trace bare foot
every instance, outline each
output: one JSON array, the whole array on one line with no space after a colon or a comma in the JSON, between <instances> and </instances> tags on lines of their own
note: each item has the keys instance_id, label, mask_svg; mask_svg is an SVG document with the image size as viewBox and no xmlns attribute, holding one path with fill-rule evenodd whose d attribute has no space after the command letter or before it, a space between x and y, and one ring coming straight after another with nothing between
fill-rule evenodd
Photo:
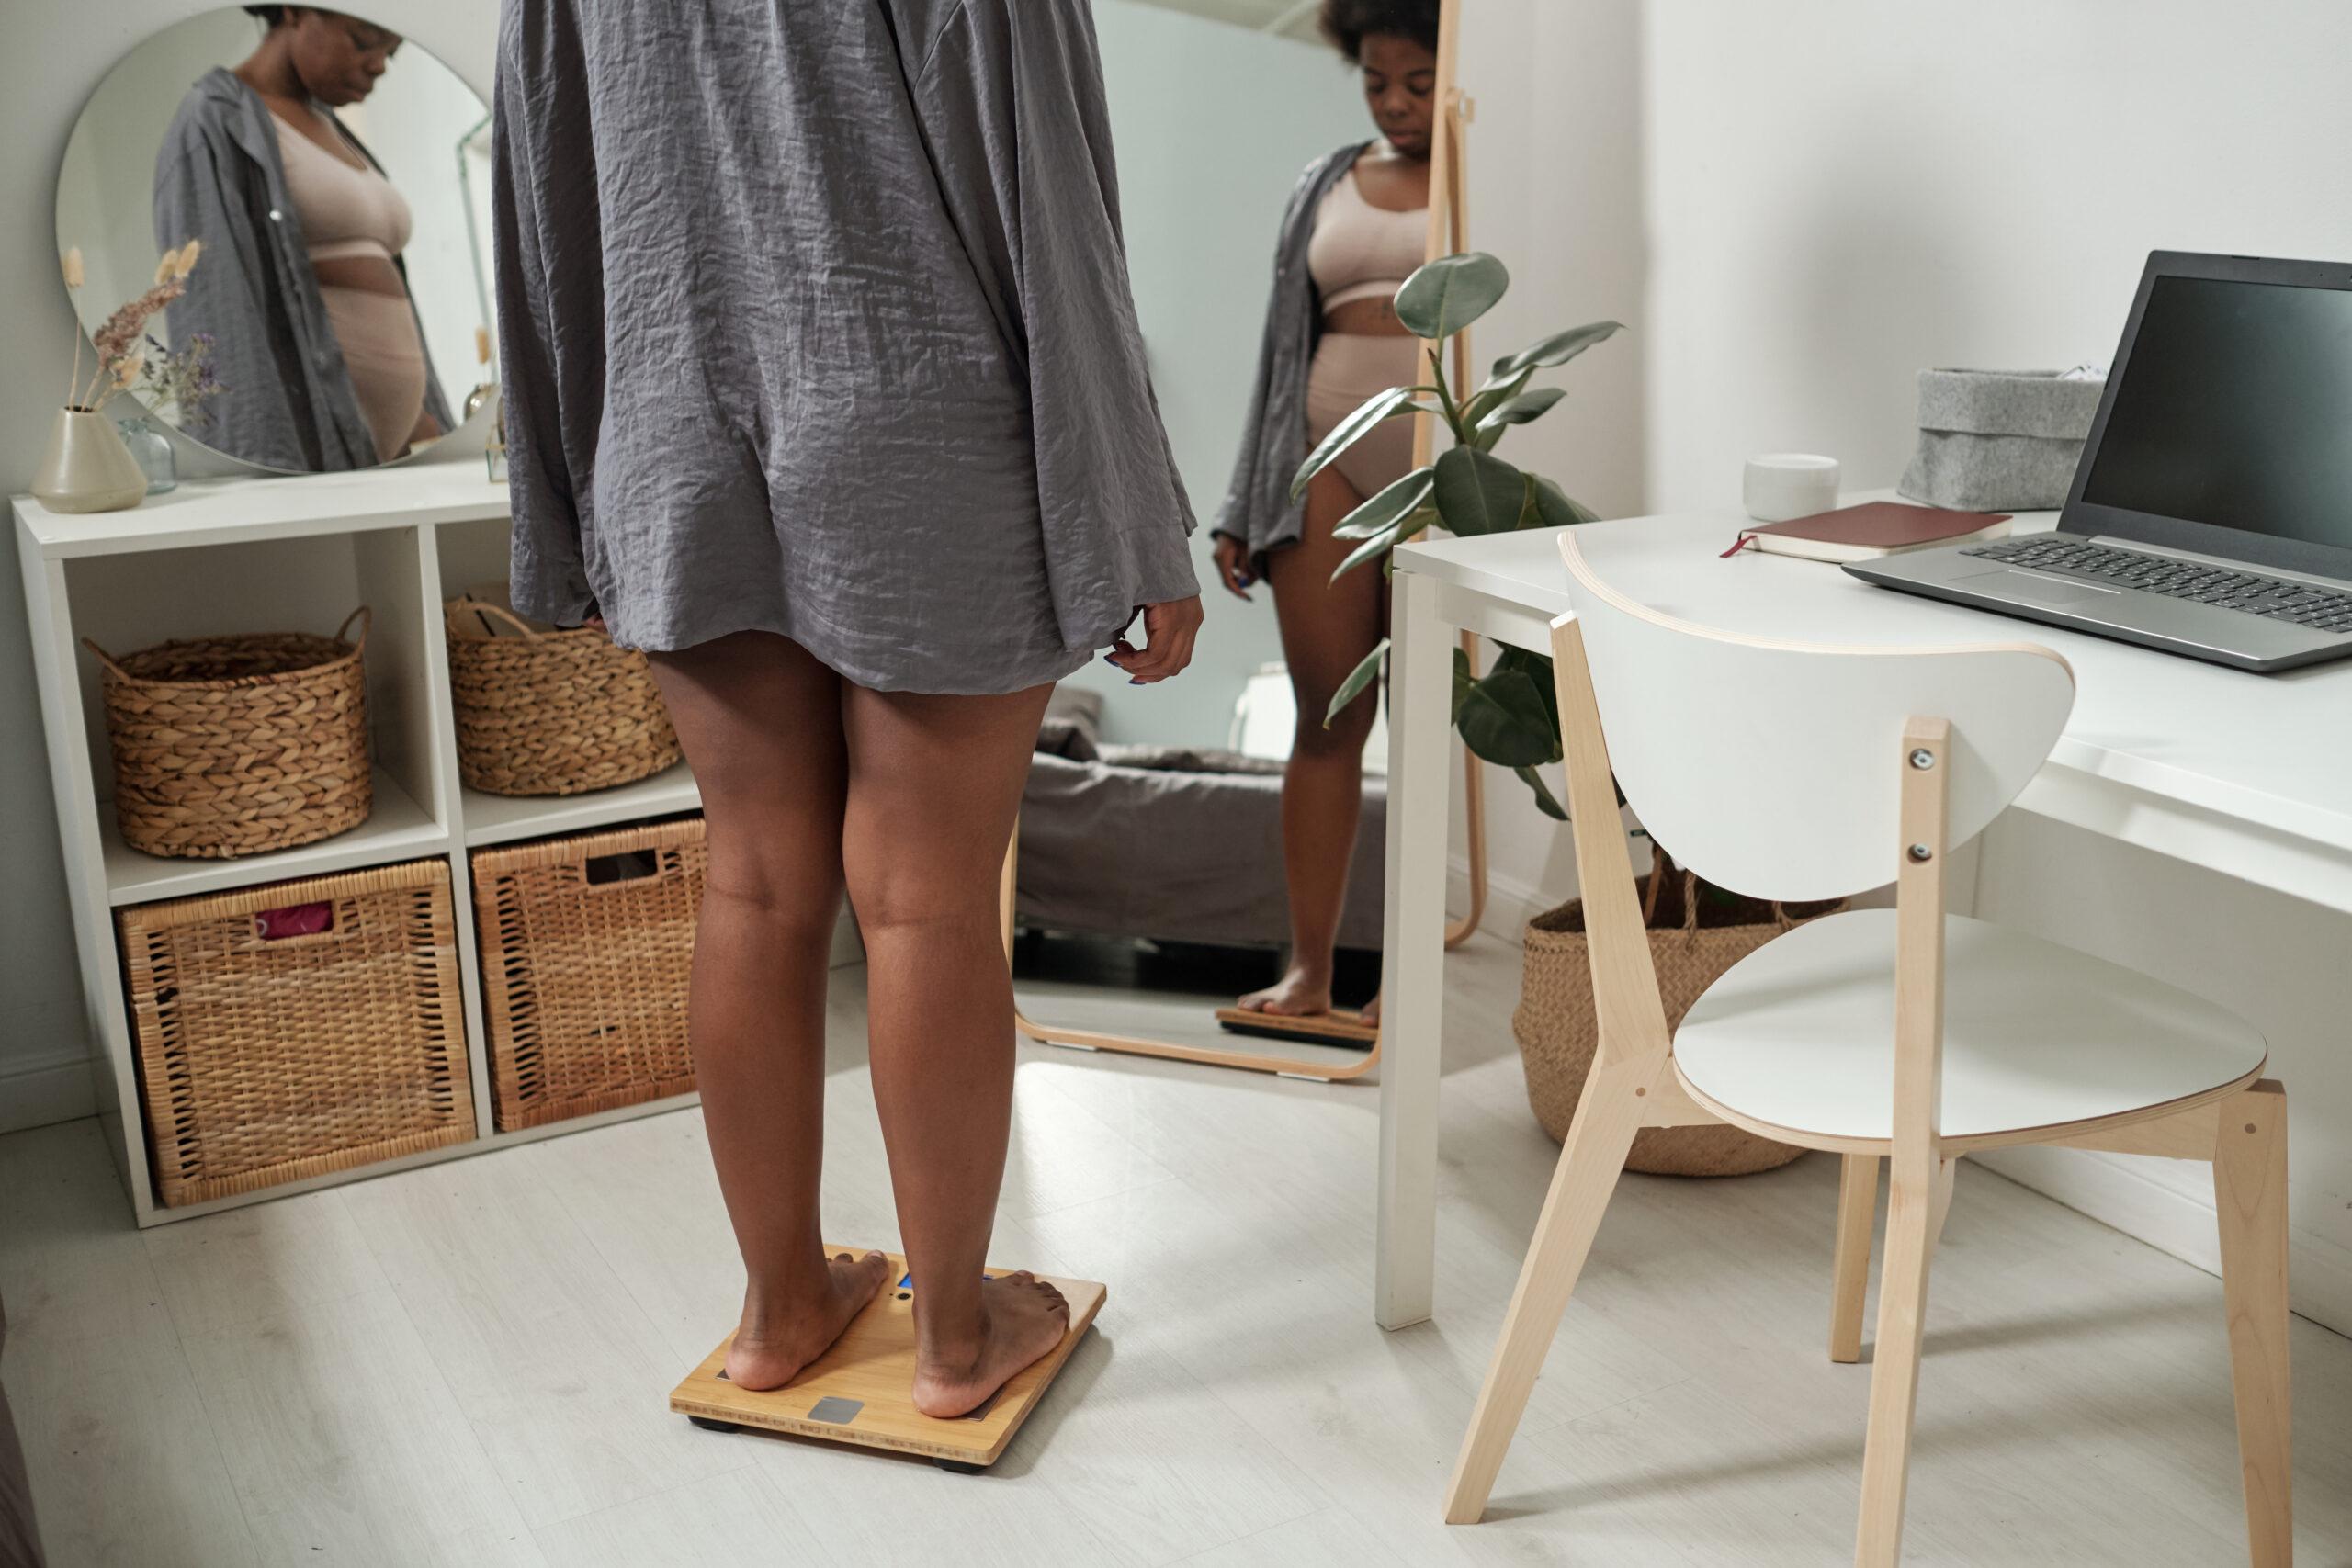
<instances>
[{"instance_id":1,"label":"bare foot","mask_svg":"<svg viewBox=\"0 0 2352 1568\"><path fill-rule=\"evenodd\" d=\"M729 1382L755 1393L782 1387L831 1347L856 1314L874 1298L888 1278L888 1259L880 1251L870 1251L858 1258L844 1251L830 1260L824 1283L815 1300L790 1308L746 1300L742 1319L728 1353L725 1371Z\"/></svg>"},{"instance_id":2,"label":"bare foot","mask_svg":"<svg viewBox=\"0 0 2352 1568\"><path fill-rule=\"evenodd\" d=\"M1365 1026L1377 1029L1381 1013L1381 998L1376 995L1359 1010L1359 1017Z\"/></svg>"},{"instance_id":3,"label":"bare foot","mask_svg":"<svg viewBox=\"0 0 2352 1568\"><path fill-rule=\"evenodd\" d=\"M1328 977L1318 979L1300 966L1293 965L1274 986L1243 996L1237 1004L1243 1010L1294 1017L1327 1014L1331 1010L1331 992Z\"/></svg>"},{"instance_id":4,"label":"bare foot","mask_svg":"<svg viewBox=\"0 0 2352 1568\"><path fill-rule=\"evenodd\" d=\"M984 1280L980 1299L986 1321L979 1344L970 1354L940 1359L926 1352L919 1357L912 1398L919 1412L935 1418L956 1418L977 1409L1022 1370L1052 1351L1068 1333L1069 1306L1057 1288L1026 1271Z\"/></svg>"}]
</instances>

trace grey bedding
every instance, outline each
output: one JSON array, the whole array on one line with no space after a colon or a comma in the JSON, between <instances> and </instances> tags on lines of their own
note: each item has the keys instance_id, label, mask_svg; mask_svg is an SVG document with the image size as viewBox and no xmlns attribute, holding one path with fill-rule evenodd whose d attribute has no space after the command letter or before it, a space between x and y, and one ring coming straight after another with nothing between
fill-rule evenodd
<instances>
[{"instance_id":1,"label":"grey bedding","mask_svg":"<svg viewBox=\"0 0 2352 1568\"><path fill-rule=\"evenodd\" d=\"M1023 924L1048 930L1227 945L1281 945L1289 936L1280 824L1281 764L1227 752L1186 748L1109 745L1099 740L1100 696L1066 690L1056 693L1023 798L1015 913ZM1382 933L1385 780L1366 778L1363 811L1338 942L1340 946L1377 950Z\"/></svg>"}]
</instances>

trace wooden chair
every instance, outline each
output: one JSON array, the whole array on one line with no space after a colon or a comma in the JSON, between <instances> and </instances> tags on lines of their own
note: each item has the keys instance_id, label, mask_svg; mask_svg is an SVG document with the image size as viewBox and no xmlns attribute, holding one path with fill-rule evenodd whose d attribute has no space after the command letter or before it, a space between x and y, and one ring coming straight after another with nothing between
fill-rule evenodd
<instances>
[{"instance_id":1,"label":"wooden chair","mask_svg":"<svg viewBox=\"0 0 2352 1568\"><path fill-rule=\"evenodd\" d=\"M1571 814L1581 824L1615 820L1611 773L1648 830L1685 865L1738 893L1792 901L1840 897L1895 881L1896 908L1831 915L1770 942L1715 982L1668 1039L1622 835L1578 831L1574 847L1587 912L1601 1045L1550 1188L1453 1476L1445 1510L1450 1523L1477 1521L1637 1129L1717 1120L1844 1157L1836 1248L1832 1358L1857 1359L1879 1158L1891 1158L1890 1201L1855 1562L1874 1568L1898 1562L1928 1270L1960 1155L2010 1145L2062 1145L2212 1162L2252 1562L2262 1568L2290 1562L2284 1092L2260 1077L2267 1050L2256 1030L2219 1007L2159 981L2039 939L1945 912L1945 862L2015 798L2057 742L2075 695L2071 668L2036 645L1875 649L1812 646L1733 636L1679 622L1630 601L1595 578L1568 533L1562 540L1575 612L1552 628Z\"/></svg>"}]
</instances>

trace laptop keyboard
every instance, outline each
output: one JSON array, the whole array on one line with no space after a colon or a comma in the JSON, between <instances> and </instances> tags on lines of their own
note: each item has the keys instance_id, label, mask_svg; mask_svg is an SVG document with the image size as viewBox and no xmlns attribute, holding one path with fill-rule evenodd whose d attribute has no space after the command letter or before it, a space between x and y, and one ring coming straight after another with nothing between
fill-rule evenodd
<instances>
[{"instance_id":1,"label":"laptop keyboard","mask_svg":"<svg viewBox=\"0 0 2352 1568\"><path fill-rule=\"evenodd\" d=\"M1963 548L1960 554L1996 561L2004 565L2088 578L2124 587L2290 622L2329 633L2352 634L2352 594L2301 582L2261 576L2195 561L2178 560L2052 535L2041 535L2000 540Z\"/></svg>"}]
</instances>

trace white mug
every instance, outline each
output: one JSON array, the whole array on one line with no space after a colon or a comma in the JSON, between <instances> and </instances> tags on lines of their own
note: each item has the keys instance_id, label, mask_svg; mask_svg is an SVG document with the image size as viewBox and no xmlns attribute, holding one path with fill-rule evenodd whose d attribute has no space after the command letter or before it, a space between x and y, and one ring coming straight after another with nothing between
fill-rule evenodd
<instances>
[{"instance_id":1,"label":"white mug","mask_svg":"<svg viewBox=\"0 0 2352 1568\"><path fill-rule=\"evenodd\" d=\"M1841 468L1835 458L1815 455L1785 453L1752 457L1746 463L1743 490L1745 509L1752 520L1768 523L1786 521L1831 510L1837 507Z\"/></svg>"}]
</instances>

